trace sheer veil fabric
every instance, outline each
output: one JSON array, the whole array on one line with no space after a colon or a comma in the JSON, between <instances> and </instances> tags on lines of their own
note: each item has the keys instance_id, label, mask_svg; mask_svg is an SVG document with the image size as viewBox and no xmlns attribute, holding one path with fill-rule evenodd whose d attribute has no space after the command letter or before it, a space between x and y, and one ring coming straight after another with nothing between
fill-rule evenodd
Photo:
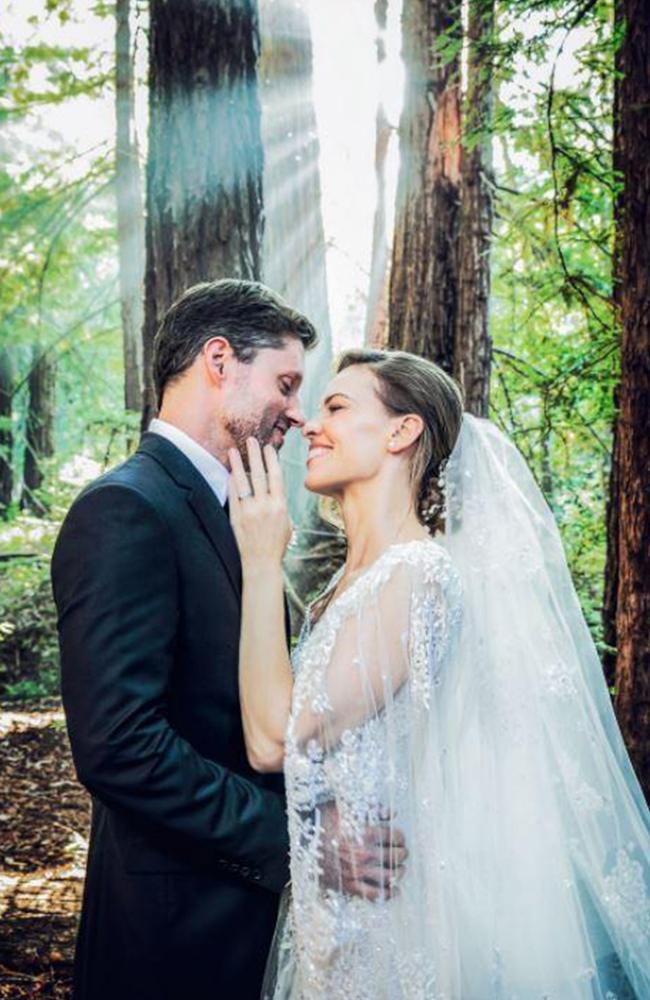
<instances>
[{"instance_id":1,"label":"sheer veil fabric","mask_svg":"<svg viewBox=\"0 0 650 1000\"><path fill-rule=\"evenodd\" d=\"M521 455L493 424L467 415L447 470L447 531L438 539L393 545L328 607L312 627L308 617L293 658L295 686L285 757L292 881L283 903L263 989L267 1000L615 1000L650 999L650 815L621 738L599 662L569 574L556 523ZM373 902L350 898L337 888L347 839L361 839L368 826L383 823L404 830L410 854L398 896Z\"/></svg>"}]
</instances>

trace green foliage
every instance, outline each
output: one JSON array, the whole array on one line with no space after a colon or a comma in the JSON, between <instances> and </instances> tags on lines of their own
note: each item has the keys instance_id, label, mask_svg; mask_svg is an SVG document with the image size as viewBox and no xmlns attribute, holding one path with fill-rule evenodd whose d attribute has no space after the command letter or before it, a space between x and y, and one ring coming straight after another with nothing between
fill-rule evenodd
<instances>
[{"instance_id":1,"label":"green foliage","mask_svg":"<svg viewBox=\"0 0 650 1000\"><path fill-rule=\"evenodd\" d=\"M122 459L136 435L133 418L124 415L121 330L118 299L115 207L113 190L114 156L112 141L113 4L93 4L94 15L108 18L104 27L96 20L90 33L84 30L93 14L88 4L77 0L42 0L38 14L28 18L18 2L9 3L0 40L0 104L5 140L0 150L0 347L7 351L14 379L12 416L2 421L13 436L11 460L14 476L14 499L0 528L0 690L6 697L26 697L50 693L58 688L55 616L49 580L49 557L59 523L81 481ZM30 370L44 354L56 363L55 457L39 462L45 477L37 497L48 511L48 517L34 518L19 509ZM104 140L78 143L66 131L56 132L53 123L69 121L74 108L82 121L108 115ZM71 460L91 468L80 476L69 472ZM30 553L30 559L9 558L14 553Z\"/></svg>"},{"instance_id":2,"label":"green foliage","mask_svg":"<svg viewBox=\"0 0 650 1000\"><path fill-rule=\"evenodd\" d=\"M14 560L11 565L0 572L0 694L5 698L19 700L49 695L58 692L58 653L55 611L52 601L47 560Z\"/></svg>"},{"instance_id":3,"label":"green foliage","mask_svg":"<svg viewBox=\"0 0 650 1000\"><path fill-rule=\"evenodd\" d=\"M19 699L49 695L58 689L58 654L55 613L49 578L49 556L57 528L57 522L19 514L0 531L3 559L0 563L0 696L11 699Z\"/></svg>"},{"instance_id":4,"label":"green foliage","mask_svg":"<svg viewBox=\"0 0 650 1000\"><path fill-rule=\"evenodd\" d=\"M619 354L612 299L613 202L616 189L612 170L613 6L610 2L573 3L556 0L532 7L523 0L505 0L497 6L499 43L496 48L495 155L497 189L491 313L494 354L492 389L493 416L512 434L533 468L558 519L582 604L597 643L601 640L600 612L605 551L605 512L614 410L613 390L618 378ZM515 71L518 81L527 80L527 89L512 87Z\"/></svg>"}]
</instances>

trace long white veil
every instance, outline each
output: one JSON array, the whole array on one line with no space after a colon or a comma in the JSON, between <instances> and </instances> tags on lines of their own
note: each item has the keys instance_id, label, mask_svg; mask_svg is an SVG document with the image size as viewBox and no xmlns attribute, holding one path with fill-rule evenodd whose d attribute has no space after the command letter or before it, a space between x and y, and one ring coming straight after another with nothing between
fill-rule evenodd
<instances>
[{"instance_id":1,"label":"long white veil","mask_svg":"<svg viewBox=\"0 0 650 1000\"><path fill-rule=\"evenodd\" d=\"M447 679L444 711L436 712L435 746L446 748L444 772L448 913L453 915L462 999L543 1000L650 998L650 815L619 731L600 663L572 583L555 520L519 451L492 423L465 414L462 431L447 468L447 526L442 541L463 581L464 618L451 676Z\"/></svg>"}]
</instances>

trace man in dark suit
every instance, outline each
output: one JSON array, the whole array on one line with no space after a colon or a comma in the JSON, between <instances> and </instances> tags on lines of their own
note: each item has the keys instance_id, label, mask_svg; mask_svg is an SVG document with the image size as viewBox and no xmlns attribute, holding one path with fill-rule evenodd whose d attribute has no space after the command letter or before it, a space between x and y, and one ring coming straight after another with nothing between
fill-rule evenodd
<instances>
[{"instance_id":1,"label":"man in dark suit","mask_svg":"<svg viewBox=\"0 0 650 1000\"><path fill-rule=\"evenodd\" d=\"M317 338L311 323L263 286L251 282L223 281L193 287L171 307L157 336L154 365L160 412L132 457L88 486L75 501L64 522L53 555L52 578L59 619L63 700L76 770L94 799L88 865L74 970L74 1000L257 1000L281 892L288 879L288 838L281 776L256 774L246 759L239 709L237 679L241 580L239 557L226 510L228 446L242 447L249 434L279 447L287 430L303 423L298 396L306 351Z\"/></svg>"}]
</instances>

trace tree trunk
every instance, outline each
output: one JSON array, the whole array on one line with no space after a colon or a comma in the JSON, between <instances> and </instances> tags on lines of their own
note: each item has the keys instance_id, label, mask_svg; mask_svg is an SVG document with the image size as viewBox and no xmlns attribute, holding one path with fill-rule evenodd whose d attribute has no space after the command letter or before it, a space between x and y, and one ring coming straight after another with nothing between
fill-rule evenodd
<instances>
[{"instance_id":1,"label":"tree trunk","mask_svg":"<svg viewBox=\"0 0 650 1000\"><path fill-rule=\"evenodd\" d=\"M13 374L13 368L9 351L3 347L0 351L0 516L4 515L11 504L13 489L13 466L12 462L13 448L12 406L13 397L12 393L14 381Z\"/></svg>"},{"instance_id":2,"label":"tree trunk","mask_svg":"<svg viewBox=\"0 0 650 1000\"><path fill-rule=\"evenodd\" d=\"M120 295L123 341L125 409L140 413L142 404L141 369L141 339L144 314L143 301L144 259L144 219L141 192L141 181L134 118L134 97L130 24L130 0L116 0L116 191Z\"/></svg>"},{"instance_id":3,"label":"tree trunk","mask_svg":"<svg viewBox=\"0 0 650 1000\"><path fill-rule=\"evenodd\" d=\"M152 0L150 9L149 142L147 173L146 261L144 342L145 394L142 423L145 427L156 411L151 369L153 339L165 311L182 290L199 281L226 277L260 279L263 223L262 194L263 157L256 73L259 44L256 0L209 0Z\"/></svg>"},{"instance_id":4,"label":"tree trunk","mask_svg":"<svg viewBox=\"0 0 650 1000\"><path fill-rule=\"evenodd\" d=\"M389 347L409 350L430 358L452 373L458 290L456 248L458 229L461 149L460 140L460 41L462 34L459 0L403 0L403 52L406 69L405 102L400 124L400 166L390 288L389 320ZM440 45L443 33L454 38L457 48L456 54L443 60L435 44Z\"/></svg>"},{"instance_id":5,"label":"tree trunk","mask_svg":"<svg viewBox=\"0 0 650 1000\"><path fill-rule=\"evenodd\" d=\"M322 217L319 166L319 146L312 95L312 47L308 16L299 0L263 0L260 5L261 53L259 74L262 109L262 132L265 157L264 192L266 223L264 237L264 281L310 318L319 332L320 342L307 356L305 381L301 397L306 414L314 414L331 371L332 355L326 267L326 251ZM298 543L285 563L290 578L289 595L296 591L292 621L297 628L302 618L298 595L318 591L334 571L331 561L331 531L320 519L315 498L304 490L306 444L296 432L289 435L281 454L291 515L298 528Z\"/></svg>"},{"instance_id":6,"label":"tree trunk","mask_svg":"<svg viewBox=\"0 0 650 1000\"><path fill-rule=\"evenodd\" d=\"M480 417L488 416L491 343L489 332L490 252L492 221L492 199L490 183L492 171L491 129L492 111L492 68L491 41L494 28L494 0L469 0L467 88L464 100L460 222L458 246L458 309L454 353L454 374L464 391L466 410Z\"/></svg>"},{"instance_id":7,"label":"tree trunk","mask_svg":"<svg viewBox=\"0 0 650 1000\"><path fill-rule=\"evenodd\" d=\"M618 21L626 28L621 45L620 126L617 134L624 192L620 263L621 327L622 331L620 405L618 425L619 567L616 627L617 631L616 708L621 728L638 775L647 796L650 791L650 573L650 373L650 143L650 8L644 0L618 0Z\"/></svg>"},{"instance_id":8,"label":"tree trunk","mask_svg":"<svg viewBox=\"0 0 650 1000\"><path fill-rule=\"evenodd\" d=\"M42 460L54 456L54 425L56 378L56 364L51 354L44 353L39 345L35 345L33 351L33 360L28 379L28 405L26 425L26 443L23 476L23 488L21 506L30 508L39 515L46 513L46 506L36 493L42 485L44 477L42 465Z\"/></svg>"},{"instance_id":9,"label":"tree trunk","mask_svg":"<svg viewBox=\"0 0 650 1000\"><path fill-rule=\"evenodd\" d=\"M381 349L386 343L388 335L388 312L389 252L386 228L386 163L391 137L391 129L382 101L377 108L375 128L375 158L374 162L377 197L373 223L371 262L364 341L369 346ZM388 0L375 0L374 8L377 27L376 45L377 59L380 68L386 57L386 32L388 8Z\"/></svg>"},{"instance_id":10,"label":"tree trunk","mask_svg":"<svg viewBox=\"0 0 650 1000\"><path fill-rule=\"evenodd\" d=\"M606 645L603 661L605 674L609 687L616 687L617 636L616 623L619 574L619 558L620 504L619 487L620 441L618 413L620 408L620 385L615 388L613 401L615 412L612 431L612 445L606 517L607 548L604 581L602 621L603 625L603 638ZM614 216L613 279L613 314L616 331L620 337L622 318L622 291L624 280L622 265L622 252L624 221L624 186L622 182L624 170L623 137L621 130L621 81L624 70L623 61L624 47L620 44L615 53L614 71L613 132L613 168L616 187L613 210ZM622 30L623 4L618 3L615 8L615 30L618 34Z\"/></svg>"},{"instance_id":11,"label":"tree trunk","mask_svg":"<svg viewBox=\"0 0 650 1000\"><path fill-rule=\"evenodd\" d=\"M326 252L322 217L319 166L319 145L311 91L312 71L312 48L308 17L298 0L264 0L260 7L261 45L260 73L262 109L262 131L265 156L264 189L266 224L264 238L264 280L313 321L319 333L320 344L308 354L302 400L306 413L313 413L330 372L332 359L326 264ZM295 433L289 436L282 453L292 517L297 523L303 518L309 505L308 496L303 488L305 449L301 438Z\"/></svg>"},{"instance_id":12,"label":"tree trunk","mask_svg":"<svg viewBox=\"0 0 650 1000\"><path fill-rule=\"evenodd\" d=\"M602 616L603 626L603 638L606 648L602 658L606 681L611 688L616 686L617 639L616 624L619 574L619 541L620 519L619 505L620 501L619 490L619 422L615 417L613 427L608 496L606 508L606 525L607 547L604 577L603 610ZM616 411L619 407L619 387L613 395ZM615 282L614 301L616 314L619 315L616 286Z\"/></svg>"}]
</instances>

